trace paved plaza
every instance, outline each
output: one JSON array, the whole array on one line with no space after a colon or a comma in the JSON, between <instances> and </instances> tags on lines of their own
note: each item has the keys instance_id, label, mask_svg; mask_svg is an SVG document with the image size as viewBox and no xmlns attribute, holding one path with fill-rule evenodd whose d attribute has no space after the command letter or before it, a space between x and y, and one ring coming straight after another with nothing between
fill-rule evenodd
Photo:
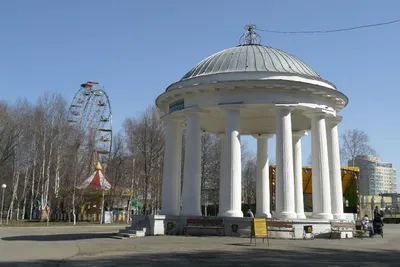
<instances>
[{"instance_id":1,"label":"paved plaza","mask_svg":"<svg viewBox=\"0 0 400 267\"><path fill-rule=\"evenodd\" d=\"M75 227L9 228L0 227L0 267L25 266L23 267L44 266L48 267L85 266L172 266L176 267L187 266L353 266L399 266L400 256L400 225L385 225L385 238L377 237L372 239L330 240L325 239L305 240L271 240L269 246L260 242L256 246L250 245L248 238L216 237L157 236L122 240L112 238L122 226Z\"/></svg>"}]
</instances>

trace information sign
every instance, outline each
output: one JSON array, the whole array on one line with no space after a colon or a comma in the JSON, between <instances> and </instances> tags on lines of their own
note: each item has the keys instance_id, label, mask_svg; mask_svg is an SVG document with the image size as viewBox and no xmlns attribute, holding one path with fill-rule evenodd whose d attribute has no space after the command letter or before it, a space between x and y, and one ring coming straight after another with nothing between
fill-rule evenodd
<instances>
[{"instance_id":1,"label":"information sign","mask_svg":"<svg viewBox=\"0 0 400 267\"><path fill-rule=\"evenodd\" d=\"M264 218L254 218L253 225L253 232L254 230L253 236L257 238L258 237L267 237L267 230L266 219Z\"/></svg>"},{"instance_id":2,"label":"information sign","mask_svg":"<svg viewBox=\"0 0 400 267\"><path fill-rule=\"evenodd\" d=\"M268 235L266 219L264 218L254 218L253 221L251 231L251 238L250 243L252 243L252 240L254 237L255 243L256 246L256 242L257 238L263 238L263 242L264 244L264 239L267 238L268 244L269 247L269 242Z\"/></svg>"}]
</instances>

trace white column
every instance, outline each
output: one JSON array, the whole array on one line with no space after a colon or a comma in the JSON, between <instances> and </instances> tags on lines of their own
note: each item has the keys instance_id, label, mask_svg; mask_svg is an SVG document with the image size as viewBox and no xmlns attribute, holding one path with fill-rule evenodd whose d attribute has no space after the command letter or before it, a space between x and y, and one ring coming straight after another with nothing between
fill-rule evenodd
<instances>
[{"instance_id":1,"label":"white column","mask_svg":"<svg viewBox=\"0 0 400 267\"><path fill-rule=\"evenodd\" d=\"M181 120L179 132L179 140L178 145L179 143L179 148L178 148L180 152L179 157L179 167L178 174L177 176L179 181L178 184L178 188L179 196L177 199L177 201L176 206L180 213L182 205L182 197L181 199L182 191L182 167L182 155L183 149L182 151L183 143L183 131L185 127L185 123Z\"/></svg>"},{"instance_id":2,"label":"white column","mask_svg":"<svg viewBox=\"0 0 400 267\"><path fill-rule=\"evenodd\" d=\"M224 170L223 173L223 180L227 182L226 187L221 197L225 199L223 202L225 206L221 210L220 208L219 216L232 217L243 217L243 213L241 210L241 154L240 131L240 111L237 109L228 109L226 111L226 129L225 133L226 137L224 150L225 149L226 160L223 165Z\"/></svg>"},{"instance_id":3,"label":"white column","mask_svg":"<svg viewBox=\"0 0 400 267\"><path fill-rule=\"evenodd\" d=\"M302 149L301 140L302 136L307 135L307 131L302 131L293 133L293 149L294 171L294 175L295 197L295 210L298 219L305 219L306 217L304 211L303 187L303 182L302 153Z\"/></svg>"},{"instance_id":4,"label":"white column","mask_svg":"<svg viewBox=\"0 0 400 267\"><path fill-rule=\"evenodd\" d=\"M312 207L313 217L316 217L321 211L321 199L322 195L320 191L319 167L318 160L318 146L315 138L311 137L312 149ZM315 135L312 130L312 136L314 136Z\"/></svg>"},{"instance_id":5,"label":"white column","mask_svg":"<svg viewBox=\"0 0 400 267\"><path fill-rule=\"evenodd\" d=\"M270 197L269 174L269 167L268 144L268 140L272 135L263 135L253 135L257 140L257 167L256 190L256 217L265 218L271 218L270 207Z\"/></svg>"},{"instance_id":6,"label":"white column","mask_svg":"<svg viewBox=\"0 0 400 267\"><path fill-rule=\"evenodd\" d=\"M182 137L182 130L181 123L179 120L172 118L167 118L165 126L165 141L164 160L163 171L162 194L162 206L160 214L165 215L174 215L176 216L180 214L181 179L181 159Z\"/></svg>"},{"instance_id":7,"label":"white column","mask_svg":"<svg viewBox=\"0 0 400 267\"><path fill-rule=\"evenodd\" d=\"M313 217L321 219L329 220L333 219L331 207L329 172L328 151L327 144L326 125L325 118L326 114L322 112L313 112L312 116L312 138L313 146L312 150L313 156L312 168L313 210ZM318 196L314 198L315 194Z\"/></svg>"},{"instance_id":8,"label":"white column","mask_svg":"<svg viewBox=\"0 0 400 267\"><path fill-rule=\"evenodd\" d=\"M226 154L225 148L224 150L225 144L225 134L219 134L218 137L219 137L220 145L220 167L219 188L219 211L226 210L227 210L227 199L224 194L229 183L226 182L226 178L227 176L223 173L225 168L224 167L224 163L227 159Z\"/></svg>"},{"instance_id":9,"label":"white column","mask_svg":"<svg viewBox=\"0 0 400 267\"><path fill-rule=\"evenodd\" d=\"M328 146L329 168L330 183L331 195L331 210L333 215L333 219L344 220L345 216L343 210L343 193L341 172L340 159L340 155L339 138L337 125L341 120L341 117L327 118L327 140Z\"/></svg>"},{"instance_id":10,"label":"white column","mask_svg":"<svg viewBox=\"0 0 400 267\"><path fill-rule=\"evenodd\" d=\"M293 160L292 134L291 111L289 107L277 107L276 110L276 212L278 218L287 219L293 219L297 218L295 211L294 193Z\"/></svg>"},{"instance_id":11,"label":"white column","mask_svg":"<svg viewBox=\"0 0 400 267\"><path fill-rule=\"evenodd\" d=\"M200 119L199 114L194 112L187 115L186 139L185 146L185 151L184 172L182 196L182 208L181 215L190 216L201 216L201 138Z\"/></svg>"}]
</instances>

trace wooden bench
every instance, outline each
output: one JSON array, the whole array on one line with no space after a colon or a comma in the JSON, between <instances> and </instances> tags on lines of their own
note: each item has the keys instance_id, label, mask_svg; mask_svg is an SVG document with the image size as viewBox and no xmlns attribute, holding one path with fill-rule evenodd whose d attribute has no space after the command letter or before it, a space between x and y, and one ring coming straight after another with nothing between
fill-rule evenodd
<instances>
[{"instance_id":1,"label":"wooden bench","mask_svg":"<svg viewBox=\"0 0 400 267\"><path fill-rule=\"evenodd\" d=\"M292 239L294 239L294 229L293 224L288 222L282 221L267 221L267 226L268 232L287 232L291 233Z\"/></svg>"},{"instance_id":2,"label":"wooden bench","mask_svg":"<svg viewBox=\"0 0 400 267\"><path fill-rule=\"evenodd\" d=\"M183 225L183 234L189 235L188 234L188 229L215 229L221 236L226 234L225 233L224 220L221 218L188 218L184 227Z\"/></svg>"},{"instance_id":3,"label":"wooden bench","mask_svg":"<svg viewBox=\"0 0 400 267\"><path fill-rule=\"evenodd\" d=\"M362 239L363 238L367 235L366 234L367 232L369 237L369 231L362 226L361 223L357 223L355 226L355 230L353 231L354 235L354 237L358 237Z\"/></svg>"}]
</instances>

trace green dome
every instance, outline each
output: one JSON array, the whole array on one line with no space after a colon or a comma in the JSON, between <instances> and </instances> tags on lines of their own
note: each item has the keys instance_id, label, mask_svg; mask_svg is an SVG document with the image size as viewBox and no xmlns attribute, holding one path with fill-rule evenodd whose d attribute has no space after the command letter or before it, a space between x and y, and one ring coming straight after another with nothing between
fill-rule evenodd
<instances>
[{"instance_id":1,"label":"green dome","mask_svg":"<svg viewBox=\"0 0 400 267\"><path fill-rule=\"evenodd\" d=\"M245 72L268 72L290 74L296 74L320 78L320 77L312 68L296 57L280 50L274 48L261 45L249 44L226 49L210 56L200 62L185 75L183 76L182 80L194 78L202 76L226 73Z\"/></svg>"}]
</instances>

